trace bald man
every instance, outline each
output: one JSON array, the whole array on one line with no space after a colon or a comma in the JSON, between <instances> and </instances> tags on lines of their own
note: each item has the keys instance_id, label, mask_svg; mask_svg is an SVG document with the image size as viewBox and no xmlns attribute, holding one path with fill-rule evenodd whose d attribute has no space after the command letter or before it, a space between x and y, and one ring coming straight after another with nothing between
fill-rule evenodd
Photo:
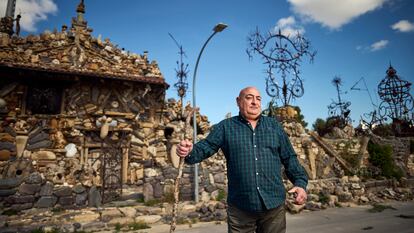
<instances>
[{"instance_id":1,"label":"bald man","mask_svg":"<svg viewBox=\"0 0 414 233\"><path fill-rule=\"evenodd\" d=\"M261 115L261 96L256 87L247 87L241 90L236 100L239 110L239 115L222 121L213 127L207 138L193 145L189 140L183 140L177 147L177 154L185 159L186 163L191 164L198 163L214 154L221 148L226 158L228 185L227 211L228 217L228 232L238 232L279 233L286 232L286 219L284 206L286 193L282 179L281 168L283 164L287 176L294 186L289 192L295 194L295 200L297 204L302 204L307 200L306 188L308 180L306 173L300 164L288 138L282 127L275 119Z\"/></svg>"}]
</instances>

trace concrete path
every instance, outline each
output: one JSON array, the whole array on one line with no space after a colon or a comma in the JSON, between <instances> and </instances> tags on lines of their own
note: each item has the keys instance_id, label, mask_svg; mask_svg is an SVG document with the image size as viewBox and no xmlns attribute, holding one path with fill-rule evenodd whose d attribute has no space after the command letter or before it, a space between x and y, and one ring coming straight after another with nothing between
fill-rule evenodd
<instances>
[{"instance_id":1,"label":"concrete path","mask_svg":"<svg viewBox=\"0 0 414 233\"><path fill-rule=\"evenodd\" d=\"M287 233L367 233L414 233L414 201L408 202L392 202L385 204L391 206L397 210L385 209L384 211L376 213L371 213L367 211L373 207L369 206L360 206L349 208L331 208L326 210L309 212L293 215L287 214L287 220L288 228ZM181 225L177 226L176 233L223 233L227 232L227 226L225 222L218 223L201 223L193 224L191 228L187 225ZM144 233L164 233L169 232L169 225L153 225L151 229L138 231Z\"/></svg>"}]
</instances>

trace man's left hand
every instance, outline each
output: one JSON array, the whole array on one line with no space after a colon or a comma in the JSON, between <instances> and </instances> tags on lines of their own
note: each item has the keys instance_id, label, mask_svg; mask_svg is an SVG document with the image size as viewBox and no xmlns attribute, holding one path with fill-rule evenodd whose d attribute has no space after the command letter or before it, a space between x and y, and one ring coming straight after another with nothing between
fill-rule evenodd
<instances>
[{"instance_id":1,"label":"man's left hand","mask_svg":"<svg viewBox=\"0 0 414 233\"><path fill-rule=\"evenodd\" d=\"M295 186L287 192L290 193L294 193L296 194L295 203L299 205L301 205L305 203L307 199L307 194L305 190L303 188Z\"/></svg>"}]
</instances>

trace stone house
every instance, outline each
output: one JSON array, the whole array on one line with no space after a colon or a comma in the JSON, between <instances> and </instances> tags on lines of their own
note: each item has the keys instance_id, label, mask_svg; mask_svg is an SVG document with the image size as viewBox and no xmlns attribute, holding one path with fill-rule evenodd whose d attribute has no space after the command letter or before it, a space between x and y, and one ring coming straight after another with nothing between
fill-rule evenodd
<instances>
[{"instance_id":1,"label":"stone house","mask_svg":"<svg viewBox=\"0 0 414 233\"><path fill-rule=\"evenodd\" d=\"M2 184L0 186L0 200L16 204L16 197L11 201L2 197L19 196L17 203L26 204L21 198L44 191L47 201L37 201L38 206L45 207L52 206L57 203L68 205L75 203L81 205L86 202L85 187L100 187L100 199L109 200L120 195L123 184L136 182L144 178L144 167L149 155L166 151L164 129L159 125L163 118L165 90L169 87L159 69L156 61L149 61L147 51L140 55L131 53L117 47L108 39L102 40L91 35L92 30L84 19L85 7L82 0L77 8L77 17L72 19L72 24L70 28L63 26L61 30L23 37L9 35L5 32L1 32L0 57L0 168ZM78 193L65 195L56 194L56 185L78 187ZM55 189L47 193L46 184ZM20 208L29 208L28 204Z\"/></svg>"}]
</instances>

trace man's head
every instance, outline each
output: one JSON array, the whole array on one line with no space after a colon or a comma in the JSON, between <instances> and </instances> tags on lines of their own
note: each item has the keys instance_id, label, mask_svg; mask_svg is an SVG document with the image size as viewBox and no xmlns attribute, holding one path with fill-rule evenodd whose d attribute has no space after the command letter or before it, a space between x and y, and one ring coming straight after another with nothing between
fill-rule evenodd
<instances>
[{"instance_id":1,"label":"man's head","mask_svg":"<svg viewBox=\"0 0 414 233\"><path fill-rule=\"evenodd\" d=\"M257 120L261 113L261 96L259 91L254 87L246 87L240 91L240 93L236 100L241 114L248 120Z\"/></svg>"}]
</instances>

